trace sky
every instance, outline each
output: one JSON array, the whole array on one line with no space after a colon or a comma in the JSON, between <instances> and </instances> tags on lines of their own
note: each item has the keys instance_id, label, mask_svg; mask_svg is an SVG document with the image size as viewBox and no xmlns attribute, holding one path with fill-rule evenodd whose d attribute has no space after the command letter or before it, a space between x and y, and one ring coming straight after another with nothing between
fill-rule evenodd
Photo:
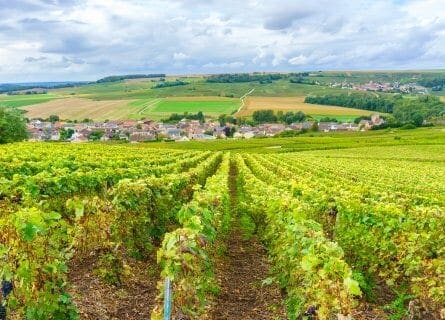
<instances>
[{"instance_id":1,"label":"sky","mask_svg":"<svg viewBox=\"0 0 445 320\"><path fill-rule=\"evenodd\" d=\"M0 82L94 80L108 75L140 73L198 74L267 71L367 70L424 69L445 69L445 0L241 0L11 0L0 0Z\"/></svg>"}]
</instances>

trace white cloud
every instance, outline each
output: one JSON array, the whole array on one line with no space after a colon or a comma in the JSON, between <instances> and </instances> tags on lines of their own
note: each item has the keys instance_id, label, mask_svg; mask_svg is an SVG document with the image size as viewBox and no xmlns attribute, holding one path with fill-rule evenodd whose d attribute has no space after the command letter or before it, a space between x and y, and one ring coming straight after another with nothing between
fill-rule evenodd
<instances>
[{"instance_id":1,"label":"white cloud","mask_svg":"<svg viewBox=\"0 0 445 320\"><path fill-rule=\"evenodd\" d=\"M233 0L218 1L210 0L171 1L155 0L80 0L51 1L33 0L1 1L3 7L0 11L0 82L40 80L91 80L111 74L155 72L178 73L258 71L332 69L382 69L443 67L445 59L445 18L441 15L444 0L374 1L322 0L311 2L300 0L252 0L241 2Z\"/></svg>"},{"instance_id":2,"label":"white cloud","mask_svg":"<svg viewBox=\"0 0 445 320\"><path fill-rule=\"evenodd\" d=\"M175 52L173 55L173 59L176 60L185 60L189 58L189 56L181 52L177 53Z\"/></svg>"},{"instance_id":3,"label":"white cloud","mask_svg":"<svg viewBox=\"0 0 445 320\"><path fill-rule=\"evenodd\" d=\"M295 65L298 66L307 64L309 62L309 58L301 54L299 55L288 60L288 61L291 65Z\"/></svg>"},{"instance_id":4,"label":"white cloud","mask_svg":"<svg viewBox=\"0 0 445 320\"><path fill-rule=\"evenodd\" d=\"M244 66L245 64L244 62L236 61L237 62L223 63L215 63L211 62L204 65L203 64L203 68L210 69L222 69L222 70L227 68L231 69L236 68L240 68Z\"/></svg>"}]
</instances>

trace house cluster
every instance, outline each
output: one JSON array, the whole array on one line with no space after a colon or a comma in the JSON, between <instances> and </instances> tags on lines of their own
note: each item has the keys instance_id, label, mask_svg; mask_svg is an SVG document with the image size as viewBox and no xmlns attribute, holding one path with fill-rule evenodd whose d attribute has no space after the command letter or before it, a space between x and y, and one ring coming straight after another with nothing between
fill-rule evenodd
<instances>
[{"instance_id":1,"label":"house cluster","mask_svg":"<svg viewBox=\"0 0 445 320\"><path fill-rule=\"evenodd\" d=\"M286 131L293 131L308 130L314 127L314 121L307 121L288 125L277 123L268 123L255 126L247 125L235 126L231 124L220 126L219 122L212 120L202 123L197 120L188 120L184 119L175 124L162 123L149 120L139 120L112 121L89 123L77 123L57 121L53 123L36 120L32 120L27 124L31 141L54 141L67 140L73 142L85 142L95 140L105 141L114 140L125 140L131 142L142 142L160 140L182 141L201 140L225 139L229 133L233 134L233 138L271 137ZM319 130L324 132L369 130L372 126L382 124L383 120L377 115L373 115L370 120L362 120L359 124L330 122L317 122Z\"/></svg>"},{"instance_id":2,"label":"house cluster","mask_svg":"<svg viewBox=\"0 0 445 320\"><path fill-rule=\"evenodd\" d=\"M93 140L99 140L103 141L114 140L126 140L130 142L137 142L154 141L160 139L168 139L177 141L202 140L221 138L225 138L225 127L220 127L218 122L210 121L202 124L197 120L183 120L176 124L170 124L160 123L150 120L142 120L138 121L134 120L98 122L90 123L54 122L46 122L38 120L31 120L27 125L31 141L51 141L68 140L72 142L85 142Z\"/></svg>"},{"instance_id":3,"label":"house cluster","mask_svg":"<svg viewBox=\"0 0 445 320\"><path fill-rule=\"evenodd\" d=\"M341 82L333 82L329 84L330 87L337 88L348 89L352 89L360 91L388 92L412 93L423 94L428 94L428 89L415 83L410 83L401 85L399 82L389 83L384 83L369 81L368 83L360 84L353 84L346 81Z\"/></svg>"},{"instance_id":4,"label":"house cluster","mask_svg":"<svg viewBox=\"0 0 445 320\"><path fill-rule=\"evenodd\" d=\"M233 136L235 138L245 138L247 139L255 137L272 137L283 132L288 131L299 131L304 129L309 130L313 125L314 121L308 121L300 123L295 123L290 125L286 125L278 123L267 123L256 126L245 125L239 126Z\"/></svg>"},{"instance_id":5,"label":"house cluster","mask_svg":"<svg viewBox=\"0 0 445 320\"><path fill-rule=\"evenodd\" d=\"M88 123L79 123L56 121L58 122L46 122L38 120L32 120L27 124L30 135L30 140L35 141L53 141L64 140L63 132L68 132L67 140L74 142L84 142L98 138L102 141L114 140L145 141L156 140L157 123L153 121L136 121L132 120L118 121L112 121Z\"/></svg>"},{"instance_id":6,"label":"house cluster","mask_svg":"<svg viewBox=\"0 0 445 320\"><path fill-rule=\"evenodd\" d=\"M353 86L353 89L363 91L370 91L391 92L410 93L427 94L428 92L426 88L415 83L410 83L401 85L399 82L389 83L382 83L370 81L370 82L363 84Z\"/></svg>"}]
</instances>

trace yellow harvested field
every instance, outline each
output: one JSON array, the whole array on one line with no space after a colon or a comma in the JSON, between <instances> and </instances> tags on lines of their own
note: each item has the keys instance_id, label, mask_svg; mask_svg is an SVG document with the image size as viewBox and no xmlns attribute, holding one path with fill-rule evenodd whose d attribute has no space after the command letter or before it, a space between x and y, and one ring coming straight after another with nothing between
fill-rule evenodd
<instances>
[{"instance_id":1,"label":"yellow harvested field","mask_svg":"<svg viewBox=\"0 0 445 320\"><path fill-rule=\"evenodd\" d=\"M443 96L439 98L442 100L440 101L445 102L445 96Z\"/></svg>"},{"instance_id":2,"label":"yellow harvested field","mask_svg":"<svg viewBox=\"0 0 445 320\"><path fill-rule=\"evenodd\" d=\"M342 115L347 116L353 116L368 115L372 113L371 111L349 108L334 106L330 106L310 104L304 102L305 96L291 97L266 97L250 96L245 99L245 105L236 116L250 116L254 111L259 110L271 109L275 111L281 111L285 112L290 111L301 111L309 115L338 116Z\"/></svg>"},{"instance_id":3,"label":"yellow harvested field","mask_svg":"<svg viewBox=\"0 0 445 320\"><path fill-rule=\"evenodd\" d=\"M26 117L31 118L40 117L45 118L51 115L58 115L61 119L80 120L87 118L90 118L94 120L117 119L124 118L129 112L127 104L133 100L120 100L96 101L88 99L76 98L68 98L66 99L59 99L44 103L33 105L31 105L21 108L27 111Z\"/></svg>"}]
</instances>

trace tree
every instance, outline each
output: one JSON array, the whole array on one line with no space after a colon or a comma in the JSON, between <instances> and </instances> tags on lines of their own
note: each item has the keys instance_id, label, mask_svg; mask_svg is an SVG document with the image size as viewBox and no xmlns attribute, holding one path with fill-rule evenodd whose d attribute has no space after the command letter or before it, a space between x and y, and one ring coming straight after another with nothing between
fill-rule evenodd
<instances>
[{"instance_id":1,"label":"tree","mask_svg":"<svg viewBox=\"0 0 445 320\"><path fill-rule=\"evenodd\" d=\"M21 141L25 140L28 136L28 133L26 129L26 123L24 119L19 111L15 110L8 111L0 108L0 144Z\"/></svg>"},{"instance_id":2,"label":"tree","mask_svg":"<svg viewBox=\"0 0 445 320\"><path fill-rule=\"evenodd\" d=\"M48 119L49 122L54 123L60 120L59 116L57 115L50 115Z\"/></svg>"},{"instance_id":3,"label":"tree","mask_svg":"<svg viewBox=\"0 0 445 320\"><path fill-rule=\"evenodd\" d=\"M202 111L199 111L197 114L197 120L199 120L201 124L205 122L205 118L204 115Z\"/></svg>"},{"instance_id":4,"label":"tree","mask_svg":"<svg viewBox=\"0 0 445 320\"><path fill-rule=\"evenodd\" d=\"M218 118L220 126L224 127L227 123L236 124L238 120L231 115L229 115L223 114L218 117Z\"/></svg>"},{"instance_id":5,"label":"tree","mask_svg":"<svg viewBox=\"0 0 445 320\"><path fill-rule=\"evenodd\" d=\"M316 121L312 124L311 129L311 131L316 132L320 131L319 130L319 127L317 121Z\"/></svg>"},{"instance_id":6,"label":"tree","mask_svg":"<svg viewBox=\"0 0 445 320\"><path fill-rule=\"evenodd\" d=\"M89 136L89 139L95 141L100 140L104 134L104 131L102 130L97 130L93 131Z\"/></svg>"},{"instance_id":7,"label":"tree","mask_svg":"<svg viewBox=\"0 0 445 320\"><path fill-rule=\"evenodd\" d=\"M60 131L60 140L65 141L63 140L67 140L71 138L75 131L73 129L69 128L67 130L64 128L63 127Z\"/></svg>"},{"instance_id":8,"label":"tree","mask_svg":"<svg viewBox=\"0 0 445 320\"><path fill-rule=\"evenodd\" d=\"M257 122L258 123L265 123L269 122L272 123L277 122L277 118L274 114L273 110L267 109L269 110L260 110L254 111L253 115L252 116L253 120Z\"/></svg>"},{"instance_id":9,"label":"tree","mask_svg":"<svg viewBox=\"0 0 445 320\"><path fill-rule=\"evenodd\" d=\"M412 120L416 126L421 127L424 121L424 120L423 116L419 113L415 113L412 117Z\"/></svg>"},{"instance_id":10,"label":"tree","mask_svg":"<svg viewBox=\"0 0 445 320\"><path fill-rule=\"evenodd\" d=\"M234 134L236 130L235 127L232 127L226 126L224 129L225 136L228 137L233 137Z\"/></svg>"}]
</instances>

